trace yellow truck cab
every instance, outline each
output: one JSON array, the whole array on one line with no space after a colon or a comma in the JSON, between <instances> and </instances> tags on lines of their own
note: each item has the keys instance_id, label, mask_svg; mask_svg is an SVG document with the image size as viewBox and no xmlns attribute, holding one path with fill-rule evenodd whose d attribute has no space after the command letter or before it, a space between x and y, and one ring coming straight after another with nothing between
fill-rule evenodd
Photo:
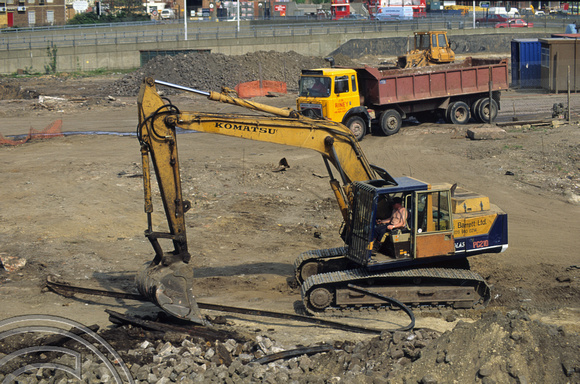
<instances>
[{"instance_id":1,"label":"yellow truck cab","mask_svg":"<svg viewBox=\"0 0 580 384\"><path fill-rule=\"evenodd\" d=\"M354 69L342 68L323 68L321 69L311 69L302 71L299 88L299 96L297 100L297 109L301 111L308 116L320 116L336 122L341 122L351 130L358 140L362 139L367 132L367 127L370 127L371 117L368 111L361 103L358 85L357 73Z\"/></svg>"}]
</instances>

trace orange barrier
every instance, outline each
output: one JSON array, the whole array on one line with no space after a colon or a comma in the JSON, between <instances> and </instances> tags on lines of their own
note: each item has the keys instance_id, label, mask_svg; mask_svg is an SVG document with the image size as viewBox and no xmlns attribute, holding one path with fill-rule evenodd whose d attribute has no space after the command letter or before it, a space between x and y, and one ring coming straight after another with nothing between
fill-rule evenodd
<instances>
[{"instance_id":1,"label":"orange barrier","mask_svg":"<svg viewBox=\"0 0 580 384\"><path fill-rule=\"evenodd\" d=\"M237 93L239 98L250 98L260 96L264 96L270 93L280 93L287 94L287 87L285 82L264 80L262 81L254 81L243 83L236 85L235 89Z\"/></svg>"},{"instance_id":2,"label":"orange barrier","mask_svg":"<svg viewBox=\"0 0 580 384\"><path fill-rule=\"evenodd\" d=\"M56 120L40 132L35 130L31 128L28 135L22 139L16 140L11 140L7 139L0 134L0 145L18 145L23 144L33 139L46 139L56 137L60 137L64 136L62 132L62 120Z\"/></svg>"}]
</instances>

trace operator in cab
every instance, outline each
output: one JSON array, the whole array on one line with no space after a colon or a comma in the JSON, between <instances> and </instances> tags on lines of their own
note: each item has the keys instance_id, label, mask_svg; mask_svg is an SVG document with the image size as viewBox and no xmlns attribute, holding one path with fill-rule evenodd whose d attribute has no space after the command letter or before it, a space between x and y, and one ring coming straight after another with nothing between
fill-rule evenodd
<instances>
[{"instance_id":1,"label":"operator in cab","mask_svg":"<svg viewBox=\"0 0 580 384\"><path fill-rule=\"evenodd\" d=\"M396 229L404 229L407 225L407 220L408 214L407 209L403 207L402 202L402 198L398 197L394 197L392 205L392 213L389 219L377 219L376 225L373 232L374 248L375 250L380 248L381 244L380 242L386 232L390 232Z\"/></svg>"},{"instance_id":2,"label":"operator in cab","mask_svg":"<svg viewBox=\"0 0 580 384\"><path fill-rule=\"evenodd\" d=\"M305 85L304 90L303 88L300 96L326 97L330 96L330 79L325 77L317 77L313 79L313 83L307 84L303 84Z\"/></svg>"}]
</instances>

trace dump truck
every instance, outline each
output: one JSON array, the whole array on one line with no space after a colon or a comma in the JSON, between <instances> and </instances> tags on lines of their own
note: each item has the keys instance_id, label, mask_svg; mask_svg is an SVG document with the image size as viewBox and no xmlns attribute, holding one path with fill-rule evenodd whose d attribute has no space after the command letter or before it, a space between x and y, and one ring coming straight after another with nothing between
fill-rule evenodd
<instances>
[{"instance_id":1,"label":"dump truck","mask_svg":"<svg viewBox=\"0 0 580 384\"><path fill-rule=\"evenodd\" d=\"M350 129L358 140L374 130L385 135L393 135L401 129L403 119L413 116L420 122L431 120L438 116L453 124L466 124L472 119L478 122L489 122L496 118L499 109L501 92L509 87L507 59L486 59L466 58L463 62L457 63L406 69L397 69L365 66L361 67L335 67L332 58L328 58L331 68L308 69L302 70L299 89L299 96L296 101L297 109L307 116L320 116L345 125Z\"/></svg>"},{"instance_id":2,"label":"dump truck","mask_svg":"<svg viewBox=\"0 0 580 384\"><path fill-rule=\"evenodd\" d=\"M412 305L444 305L460 308L484 307L490 300L490 288L482 277L469 269L467 257L479 254L504 252L508 247L507 214L489 201L489 197L446 183L428 183L409 177L393 177L383 168L370 164L352 132L342 124L320 118L307 117L292 109L274 107L234 97L227 92L205 92L148 78L141 85L138 101L139 124L137 134L141 147L147 227L145 233L155 252L154 260L137 276L137 287L140 293L173 316L204 324L194 293L195 280L193 271L196 260L188 251L185 216L192 203L183 197L178 152L177 128L310 149L320 153L329 178L329 183L344 221L341 229L339 246L327 249L308 250L300 254L294 262L295 276L301 287L302 299L306 310L315 315L329 311L365 307L376 308L386 303L378 295L390 297ZM167 86L203 95L211 100L251 109L259 114L235 114L182 111L157 92L156 85ZM389 216L396 201L400 201L409 216L405 228L392 230L377 240L374 235L377 220ZM155 192L152 186L153 167L166 219L166 231L158 231L159 223L153 222ZM169 242L174 247L166 251L164 242ZM363 295L356 287L369 288ZM373 251L376 241L382 245Z\"/></svg>"}]
</instances>

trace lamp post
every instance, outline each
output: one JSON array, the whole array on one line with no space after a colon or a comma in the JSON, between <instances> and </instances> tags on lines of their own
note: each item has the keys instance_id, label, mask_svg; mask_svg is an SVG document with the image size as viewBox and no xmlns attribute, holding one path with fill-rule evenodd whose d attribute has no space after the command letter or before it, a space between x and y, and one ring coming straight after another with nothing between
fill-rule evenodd
<instances>
[{"instance_id":1,"label":"lamp post","mask_svg":"<svg viewBox=\"0 0 580 384\"><path fill-rule=\"evenodd\" d=\"M187 0L184 0L184 41L187 41L188 39L187 20Z\"/></svg>"}]
</instances>

